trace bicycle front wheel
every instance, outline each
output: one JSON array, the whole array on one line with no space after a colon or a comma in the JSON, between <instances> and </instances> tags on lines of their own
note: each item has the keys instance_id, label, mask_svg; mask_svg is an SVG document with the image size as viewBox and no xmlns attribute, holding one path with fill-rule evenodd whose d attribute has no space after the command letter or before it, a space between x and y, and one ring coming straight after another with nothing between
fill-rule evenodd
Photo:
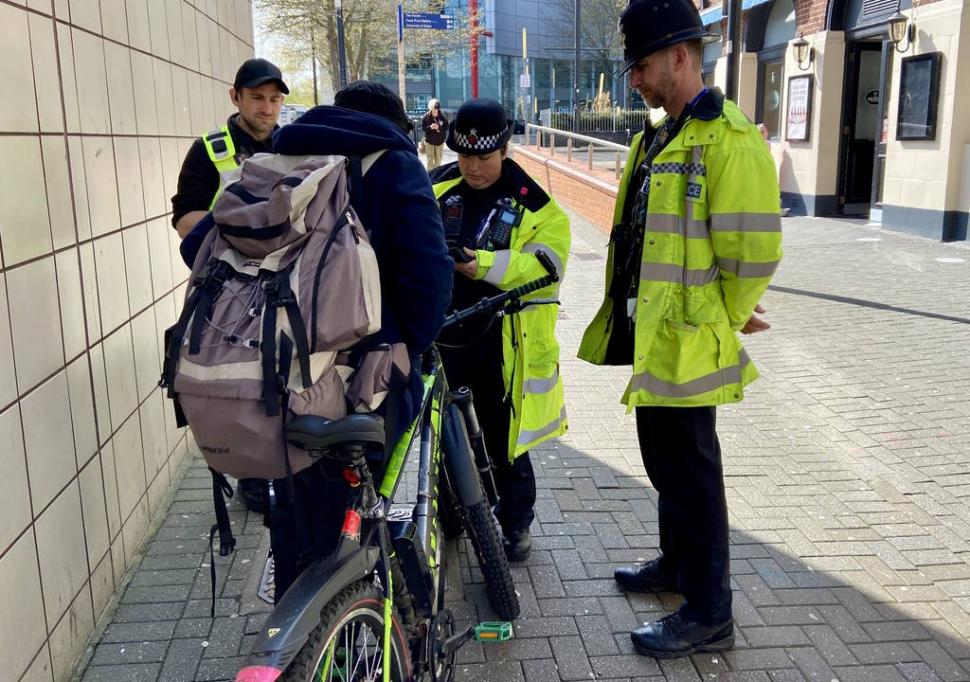
<instances>
[{"instance_id":1,"label":"bicycle front wheel","mask_svg":"<svg viewBox=\"0 0 970 682\"><path fill-rule=\"evenodd\" d=\"M461 509L462 520L467 534L473 545L491 605L500 619L510 621L518 617L520 612L520 606L497 522L486 500L482 499L479 503Z\"/></svg>"},{"instance_id":2,"label":"bicycle front wheel","mask_svg":"<svg viewBox=\"0 0 970 682\"><path fill-rule=\"evenodd\" d=\"M384 682L384 631L383 596L373 583L365 580L354 584L339 593L321 612L319 623L282 678L288 682ZM390 645L390 679L394 682L409 682L413 679L407 642L397 617L392 613Z\"/></svg>"}]
</instances>

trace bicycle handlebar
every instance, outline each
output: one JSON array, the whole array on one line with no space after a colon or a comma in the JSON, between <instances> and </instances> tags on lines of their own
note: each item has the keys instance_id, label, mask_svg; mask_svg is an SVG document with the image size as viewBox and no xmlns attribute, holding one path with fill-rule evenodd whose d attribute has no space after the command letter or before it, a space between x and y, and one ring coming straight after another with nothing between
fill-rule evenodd
<instances>
[{"instance_id":1,"label":"bicycle handlebar","mask_svg":"<svg viewBox=\"0 0 970 682\"><path fill-rule=\"evenodd\" d=\"M528 282L518 287L491 297L483 298L477 303L462 310L457 310L446 316L442 329L447 328L475 315L482 314L493 314L501 306L508 302L516 302L524 296L551 285L559 280L559 276L551 259L544 251L539 250L534 254L548 274L540 278Z\"/></svg>"}]
</instances>

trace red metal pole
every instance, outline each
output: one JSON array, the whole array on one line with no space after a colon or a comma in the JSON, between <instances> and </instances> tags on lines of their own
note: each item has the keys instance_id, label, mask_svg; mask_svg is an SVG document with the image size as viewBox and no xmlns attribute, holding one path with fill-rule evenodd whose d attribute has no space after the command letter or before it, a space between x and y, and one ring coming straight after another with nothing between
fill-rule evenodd
<instances>
[{"instance_id":1,"label":"red metal pole","mask_svg":"<svg viewBox=\"0 0 970 682\"><path fill-rule=\"evenodd\" d=\"M478 0L469 0L469 12L471 19L470 42L470 61L471 83L471 94L472 98L478 98L478 60L479 31L478 20Z\"/></svg>"}]
</instances>

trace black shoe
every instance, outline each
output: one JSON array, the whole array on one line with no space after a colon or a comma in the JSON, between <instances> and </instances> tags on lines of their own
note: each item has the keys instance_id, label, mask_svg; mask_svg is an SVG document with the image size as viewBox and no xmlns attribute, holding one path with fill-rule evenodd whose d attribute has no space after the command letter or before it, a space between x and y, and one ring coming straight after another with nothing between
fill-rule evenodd
<instances>
[{"instance_id":1,"label":"black shoe","mask_svg":"<svg viewBox=\"0 0 970 682\"><path fill-rule=\"evenodd\" d=\"M503 546L508 560L512 562L520 562L526 560L531 553L532 545L531 535L528 529L510 532L503 537Z\"/></svg>"},{"instance_id":2,"label":"black shoe","mask_svg":"<svg viewBox=\"0 0 970 682\"><path fill-rule=\"evenodd\" d=\"M664 659L685 657L697 653L726 651L734 646L734 637L733 618L713 625L706 625L687 619L678 611L663 618L656 622L645 625L631 632L631 639L637 651L643 655Z\"/></svg>"},{"instance_id":3,"label":"black shoe","mask_svg":"<svg viewBox=\"0 0 970 682\"><path fill-rule=\"evenodd\" d=\"M256 478L240 479L237 485L237 491L245 506L250 512L261 514L265 512L266 506L266 499L268 492L268 481Z\"/></svg>"},{"instance_id":4,"label":"black shoe","mask_svg":"<svg viewBox=\"0 0 970 682\"><path fill-rule=\"evenodd\" d=\"M626 592L674 591L678 591L676 581L664 568L662 558L657 558L647 563L617 568L614 573L614 578L619 587Z\"/></svg>"}]
</instances>

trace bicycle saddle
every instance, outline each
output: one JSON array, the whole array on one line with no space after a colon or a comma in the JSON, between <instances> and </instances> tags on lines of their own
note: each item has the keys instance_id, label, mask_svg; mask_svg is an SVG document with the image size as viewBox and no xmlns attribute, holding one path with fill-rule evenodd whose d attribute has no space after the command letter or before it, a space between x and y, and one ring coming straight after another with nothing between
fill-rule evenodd
<instances>
[{"instance_id":1,"label":"bicycle saddle","mask_svg":"<svg viewBox=\"0 0 970 682\"><path fill-rule=\"evenodd\" d=\"M329 450L339 445L371 445L383 448L385 441L384 421L381 416L373 414L351 414L337 420L333 420L314 415L300 415L292 418L286 425L286 439L290 444L310 451L322 451Z\"/></svg>"}]
</instances>

